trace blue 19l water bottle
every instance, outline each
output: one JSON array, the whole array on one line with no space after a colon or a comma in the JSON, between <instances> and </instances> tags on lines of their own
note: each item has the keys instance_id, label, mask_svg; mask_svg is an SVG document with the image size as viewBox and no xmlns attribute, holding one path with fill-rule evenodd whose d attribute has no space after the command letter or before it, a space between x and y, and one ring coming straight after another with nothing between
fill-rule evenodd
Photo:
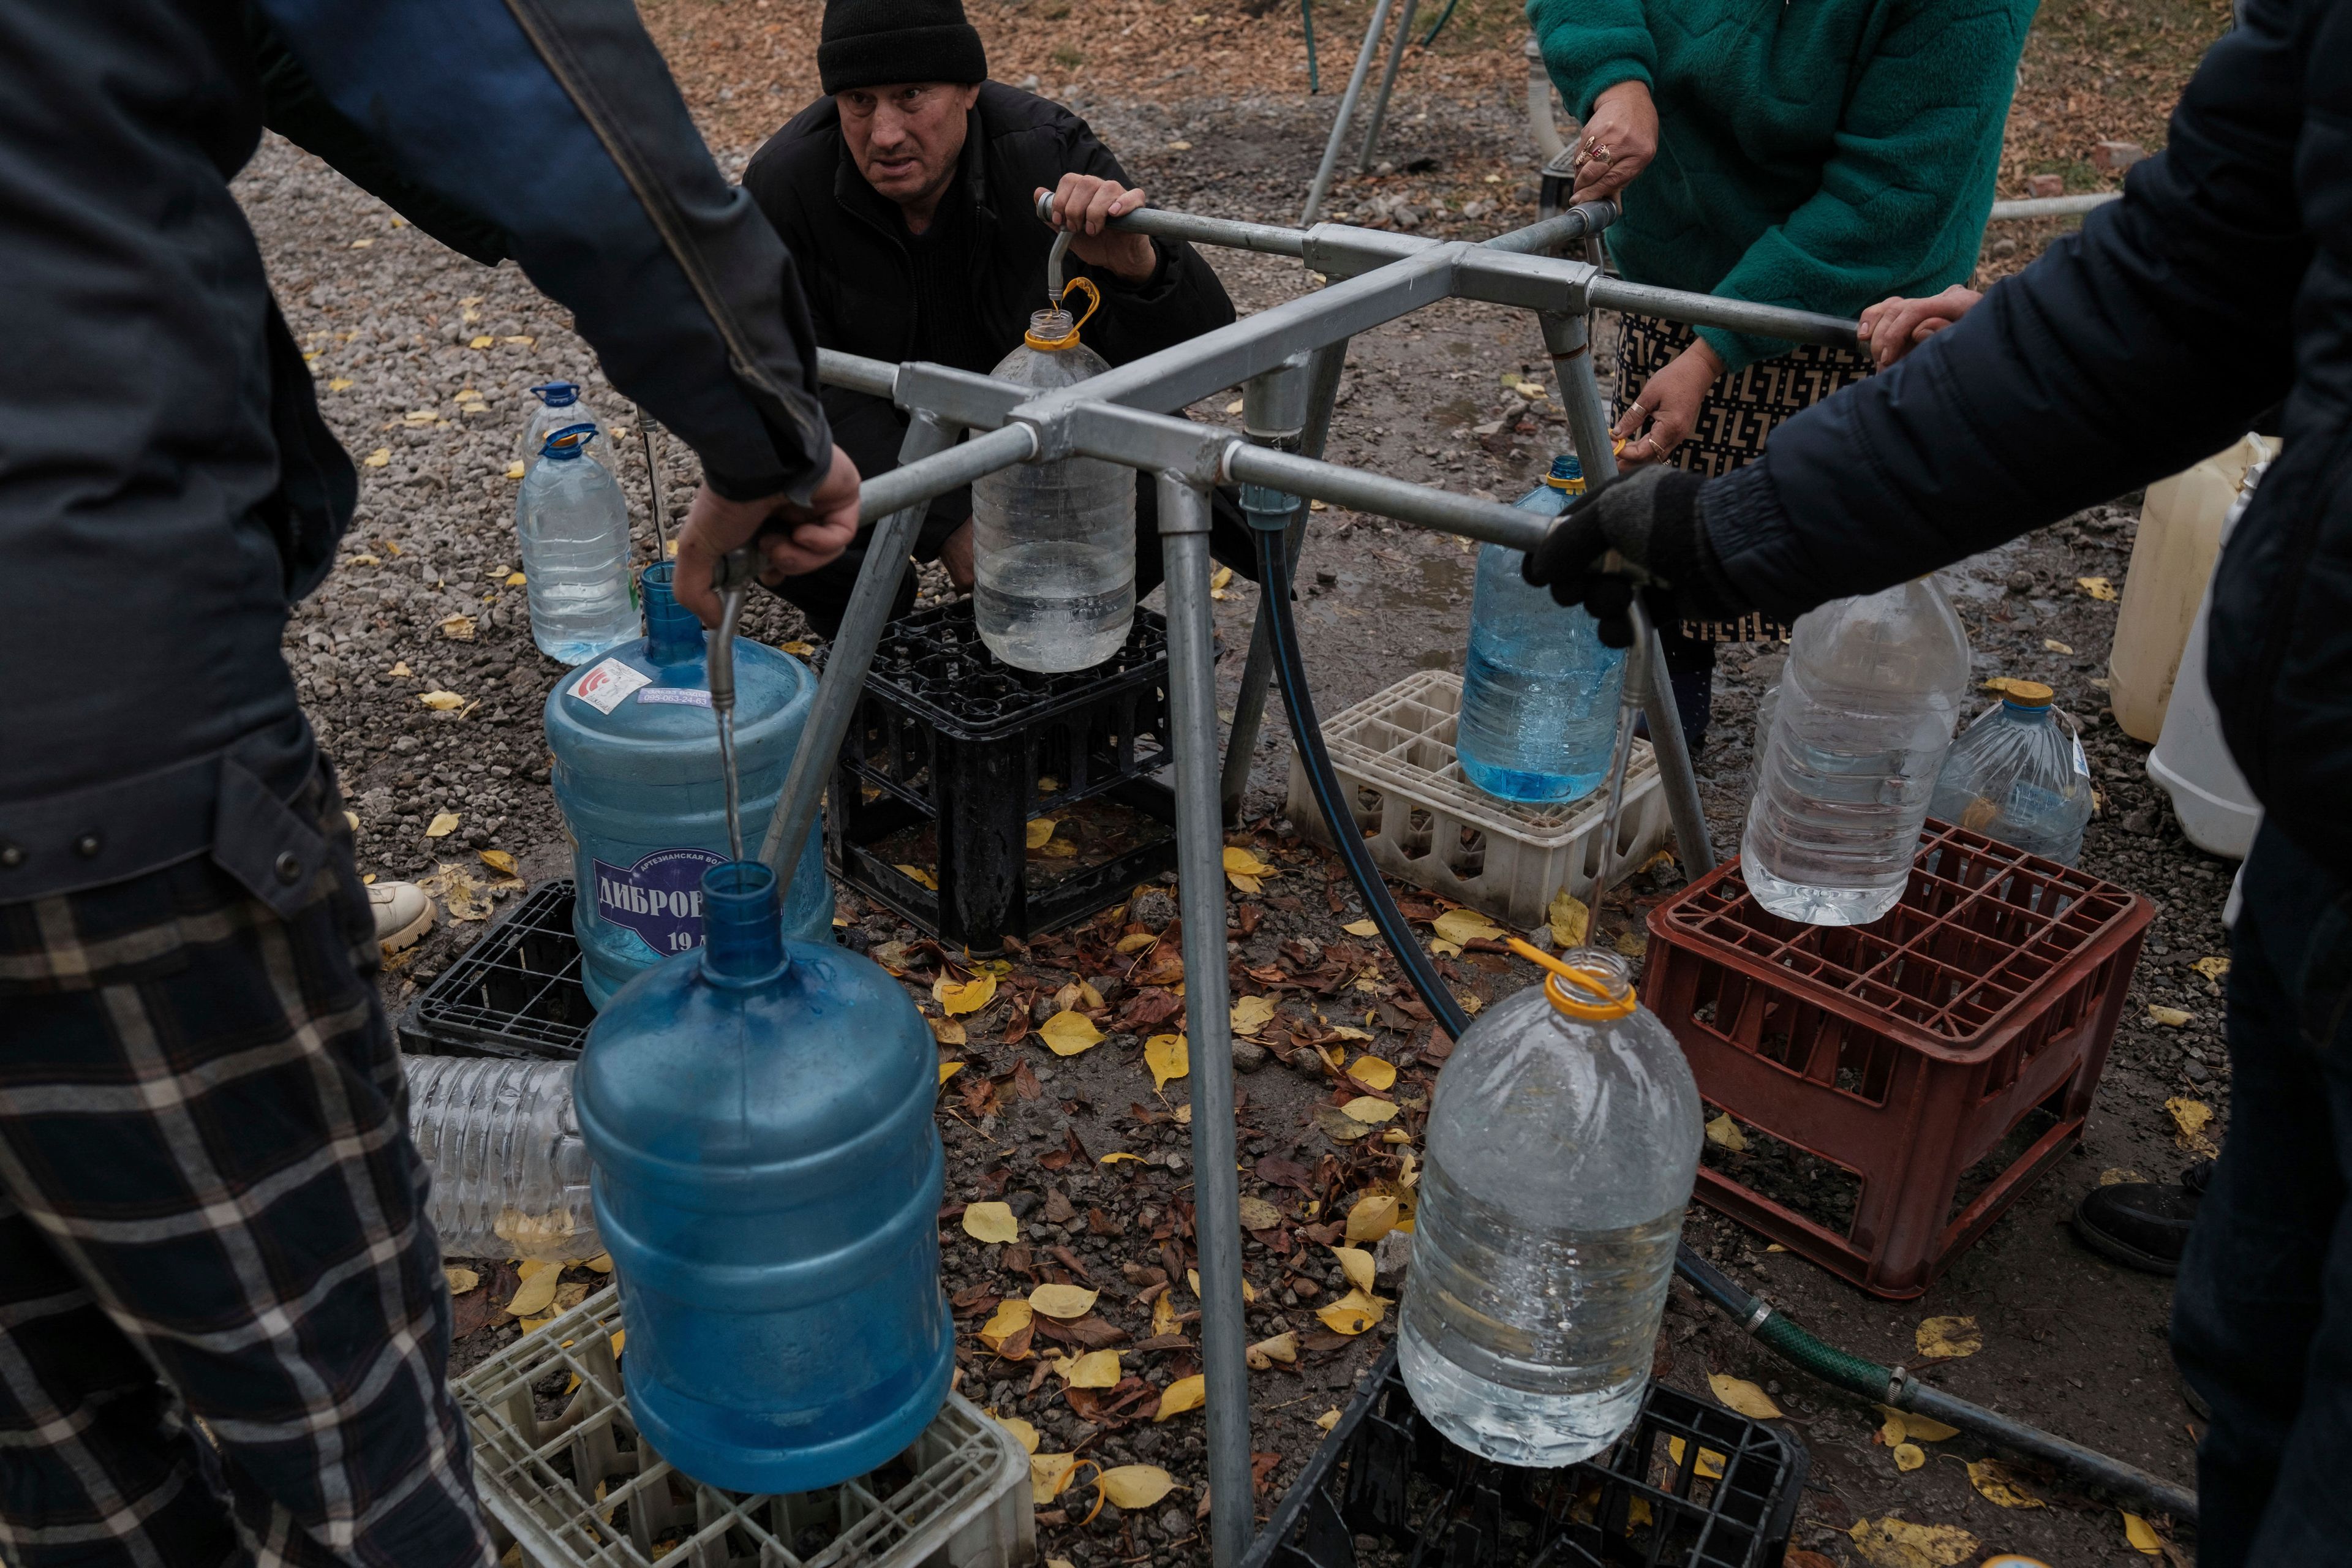
<instances>
[{"instance_id":1,"label":"blue 19l water bottle","mask_svg":"<svg viewBox=\"0 0 2352 1568\"><path fill-rule=\"evenodd\" d=\"M948 1390L955 1350L940 1282L937 1216L943 1188L943 1149L933 1118L937 1056L931 1036L900 985L877 964L838 947L783 939L773 873L754 860L711 868L698 886L709 929L705 947L650 969L614 996L587 1037L572 1084L577 1118L592 1162L595 1225L615 1264L626 1307L625 1389L635 1423L654 1450L703 1483L745 1493L793 1493L835 1484L881 1466L913 1442L936 1414Z\"/></svg>"},{"instance_id":2,"label":"blue 19l water bottle","mask_svg":"<svg viewBox=\"0 0 2352 1568\"><path fill-rule=\"evenodd\" d=\"M517 526L533 637L541 650L569 666L583 663L603 649L637 636L640 621L629 578L630 537L625 499L616 481L601 465L583 458L594 427L583 425L568 427L547 437L541 462L526 475L517 493Z\"/></svg>"},{"instance_id":3,"label":"blue 19l water bottle","mask_svg":"<svg viewBox=\"0 0 2352 1568\"><path fill-rule=\"evenodd\" d=\"M637 973L703 942L702 876L729 857L722 771L708 680L706 632L671 593L672 565L663 563L642 574L649 635L616 647L554 689L545 704L545 731L554 757L553 789L574 847L574 930L582 950L583 984L598 1007ZM797 659L747 638L735 644L737 754L744 840L756 845L763 837L813 703L816 679ZM810 942L830 942L833 900L814 826L782 901L785 933Z\"/></svg>"},{"instance_id":4,"label":"blue 19l water bottle","mask_svg":"<svg viewBox=\"0 0 2352 1568\"><path fill-rule=\"evenodd\" d=\"M1479 552L1455 746L1463 773L1475 787L1502 799L1535 803L1572 801L1591 793L1604 781L1612 751L1617 710L1624 677L1624 654L1601 644L1596 621L1580 607L1561 607L1546 589L1528 586L1522 576L1523 552L1490 543ZM1584 483L1576 457L1556 457L1547 480L1517 503L1519 510L1557 517Z\"/></svg>"}]
</instances>

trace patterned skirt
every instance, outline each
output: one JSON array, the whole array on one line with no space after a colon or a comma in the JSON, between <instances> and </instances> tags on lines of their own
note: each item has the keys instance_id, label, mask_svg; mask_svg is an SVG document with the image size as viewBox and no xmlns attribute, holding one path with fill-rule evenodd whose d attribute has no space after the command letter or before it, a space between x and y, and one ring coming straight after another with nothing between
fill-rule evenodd
<instances>
[{"instance_id":1,"label":"patterned skirt","mask_svg":"<svg viewBox=\"0 0 2352 1568\"><path fill-rule=\"evenodd\" d=\"M1718 380L1702 405L1694 429L1665 460L1701 477L1715 478L1760 456L1773 429L1785 419L1872 374L1870 357L1855 350L1805 343ZM1619 410L1636 398L1648 379L1696 340L1692 327L1630 312L1620 317L1616 360ZM1786 639L1787 626L1752 614L1731 622L1684 623L1681 636L1712 643Z\"/></svg>"}]
</instances>

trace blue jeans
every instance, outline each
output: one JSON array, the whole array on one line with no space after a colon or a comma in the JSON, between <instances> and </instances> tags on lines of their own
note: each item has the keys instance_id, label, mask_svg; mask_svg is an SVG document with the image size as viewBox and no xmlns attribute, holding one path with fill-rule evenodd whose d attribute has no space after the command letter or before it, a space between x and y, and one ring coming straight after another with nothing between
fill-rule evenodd
<instances>
[{"instance_id":1,"label":"blue jeans","mask_svg":"<svg viewBox=\"0 0 2352 1568\"><path fill-rule=\"evenodd\" d=\"M2263 827L2243 870L2243 910L2234 932L2226 1016L2231 1069L2230 1132L2189 1241L2177 1288L2170 1341L2180 1373L2213 1412L2200 1456L2200 1568L2294 1568L2352 1563L2352 1527L2345 1513L2347 1455L2352 1453L2352 889L2319 867L2273 827Z\"/></svg>"}]
</instances>

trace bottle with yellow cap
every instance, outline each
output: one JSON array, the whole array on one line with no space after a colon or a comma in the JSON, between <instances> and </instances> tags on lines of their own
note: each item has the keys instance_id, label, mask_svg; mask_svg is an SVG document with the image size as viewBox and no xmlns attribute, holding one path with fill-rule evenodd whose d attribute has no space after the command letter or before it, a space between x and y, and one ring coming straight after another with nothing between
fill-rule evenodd
<instances>
[{"instance_id":1,"label":"bottle with yellow cap","mask_svg":"<svg viewBox=\"0 0 2352 1568\"><path fill-rule=\"evenodd\" d=\"M2019 680L2008 683L2001 701L1980 715L1953 743L1938 775L1928 814L2038 855L2070 866L2077 862L2093 805L2091 772L2072 722L2053 708L2053 689L2039 683Z\"/></svg>"},{"instance_id":2,"label":"bottle with yellow cap","mask_svg":"<svg viewBox=\"0 0 2352 1568\"><path fill-rule=\"evenodd\" d=\"M1135 474L1117 464L1091 457L1011 466L973 483L974 618L983 642L998 658L1019 668L1049 673L1088 668L1112 657L1128 638L1135 604ZM992 374L1041 392L1072 384L1108 370L1107 363L1079 339L1084 320L1059 306L1034 313L1023 345L1003 359ZM1087 317L1100 301L1092 281L1080 277L1068 286L1091 297Z\"/></svg>"},{"instance_id":3,"label":"bottle with yellow cap","mask_svg":"<svg viewBox=\"0 0 2352 1568\"><path fill-rule=\"evenodd\" d=\"M1663 1024L1639 1004L1623 958L1585 947L1554 957L1515 941L1516 949L1552 971L1547 981L1493 1005L1463 1034L1440 1076L1427 1128L1427 1162L1418 1185L1412 1264L1401 1310L1399 1363L1418 1409L1453 1442L1492 1461L1554 1468L1603 1450L1639 1414L1703 1136L1700 1097L1683 1054Z\"/></svg>"}]
</instances>

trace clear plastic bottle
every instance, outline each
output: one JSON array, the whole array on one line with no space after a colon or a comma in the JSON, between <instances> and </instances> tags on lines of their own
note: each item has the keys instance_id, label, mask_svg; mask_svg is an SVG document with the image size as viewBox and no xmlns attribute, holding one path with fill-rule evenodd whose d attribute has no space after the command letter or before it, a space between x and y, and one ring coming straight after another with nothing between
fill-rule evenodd
<instances>
[{"instance_id":1,"label":"clear plastic bottle","mask_svg":"<svg viewBox=\"0 0 2352 1568\"><path fill-rule=\"evenodd\" d=\"M2091 772L2072 723L2052 707L2053 689L2038 683L2012 682L2002 701L1979 717L1953 743L1937 779L1928 814L2062 864L2075 865L2093 808Z\"/></svg>"},{"instance_id":2,"label":"clear plastic bottle","mask_svg":"<svg viewBox=\"0 0 2352 1568\"><path fill-rule=\"evenodd\" d=\"M1600 1452L1631 1423L1640 1407L1704 1134L1700 1099L1685 1058L1661 1021L1639 1005L1623 960L1613 952L1578 948L1551 962L1553 976L1488 1008L1462 1037L1440 1075L1427 1131L1427 1161L1419 1185L1412 1256L1400 1317L1400 1365L1419 1410L1454 1443L1490 1459L1517 1466L1555 1468Z\"/></svg>"},{"instance_id":3,"label":"clear plastic bottle","mask_svg":"<svg viewBox=\"0 0 2352 1568\"><path fill-rule=\"evenodd\" d=\"M1135 472L1106 459L1074 458L1013 466L976 480L972 486L975 620L983 642L998 658L1019 668L1052 673L1092 668L1116 654L1129 637L1135 604ZM997 364L992 374L1042 392L1072 384L1107 370L1107 362L1079 341L1076 323L1066 310L1034 312L1024 343Z\"/></svg>"},{"instance_id":4,"label":"clear plastic bottle","mask_svg":"<svg viewBox=\"0 0 2352 1568\"><path fill-rule=\"evenodd\" d=\"M519 455L527 473L541 460L547 438L559 431L586 425L601 437L606 431L581 395L578 384L565 381L553 381L529 388L540 401L531 410L520 443Z\"/></svg>"},{"instance_id":5,"label":"clear plastic bottle","mask_svg":"<svg viewBox=\"0 0 2352 1568\"><path fill-rule=\"evenodd\" d=\"M1479 551L1455 744L1462 771L1472 784L1493 796L1519 802L1567 802L1588 795L1604 781L1611 759L1626 658L1600 642L1597 621L1580 606L1562 608L1545 589L1528 586L1522 574L1523 552L1490 542ZM1585 488L1578 458L1556 457L1547 479L1517 503L1517 508L1550 518Z\"/></svg>"},{"instance_id":6,"label":"clear plastic bottle","mask_svg":"<svg viewBox=\"0 0 2352 1568\"><path fill-rule=\"evenodd\" d=\"M404 1058L408 1085L410 1133L433 1177L429 1212L446 1256L571 1261L592 1258L605 1250L596 1230L590 1191L590 1163L572 1103L572 1064L566 1062L530 1062L484 1058L408 1057Z\"/></svg>"},{"instance_id":7,"label":"clear plastic bottle","mask_svg":"<svg viewBox=\"0 0 2352 1568\"><path fill-rule=\"evenodd\" d=\"M593 426L576 425L553 433L543 444L541 463L527 474L517 491L517 525L534 642L544 653L568 665L579 665L604 649L640 636L641 625L630 566L630 533L625 498L614 478L600 465L583 458L596 433Z\"/></svg>"},{"instance_id":8,"label":"clear plastic bottle","mask_svg":"<svg viewBox=\"0 0 2352 1568\"><path fill-rule=\"evenodd\" d=\"M1830 602L1801 616L1794 627L1743 840L1743 877L1759 903L1774 914L1816 925L1854 925L1874 921L1895 904L1906 885L1937 776L1951 741L1968 672L1967 636L1954 609L1932 579L1922 578L1876 594Z\"/></svg>"}]
</instances>

